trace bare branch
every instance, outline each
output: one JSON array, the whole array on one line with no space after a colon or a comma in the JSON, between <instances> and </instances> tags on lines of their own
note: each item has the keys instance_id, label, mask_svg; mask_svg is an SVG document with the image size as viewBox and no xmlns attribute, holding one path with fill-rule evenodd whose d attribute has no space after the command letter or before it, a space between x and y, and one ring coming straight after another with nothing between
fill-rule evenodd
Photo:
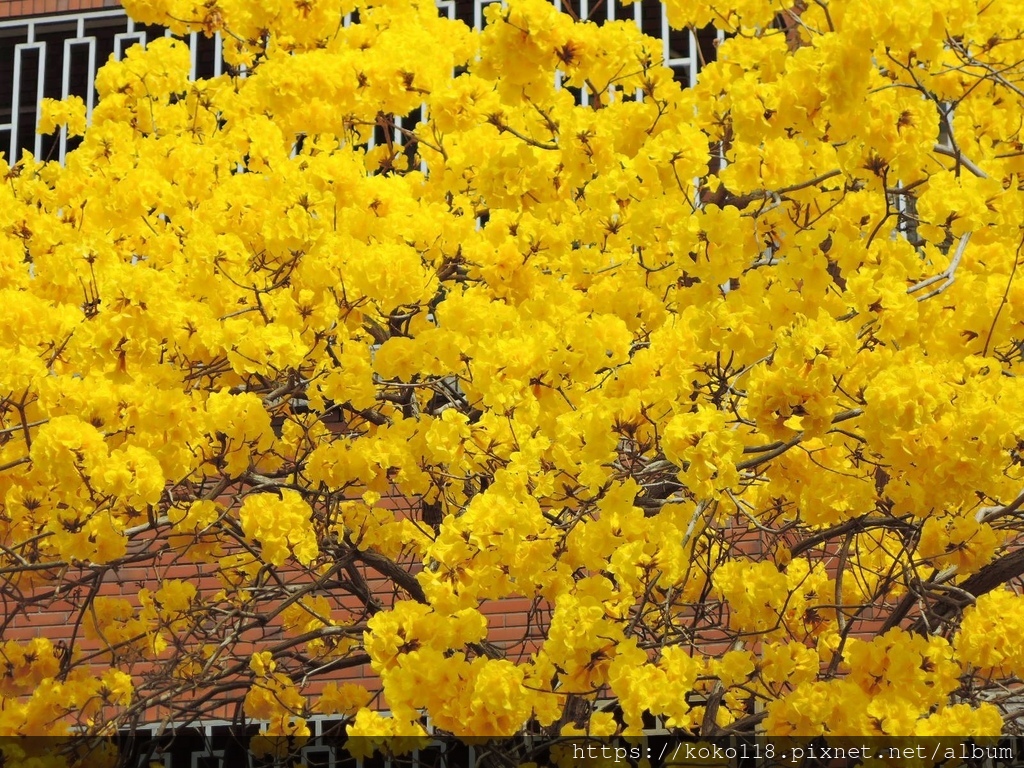
<instances>
[{"instance_id":1,"label":"bare branch","mask_svg":"<svg viewBox=\"0 0 1024 768\"><path fill-rule=\"evenodd\" d=\"M939 274L921 281L907 289L907 294L912 294L937 282L943 281L939 287L923 295L917 297L917 301L923 301L942 293L954 282L956 270L959 266L972 233L968 232L961 237L953 257L948 268Z\"/></svg>"}]
</instances>

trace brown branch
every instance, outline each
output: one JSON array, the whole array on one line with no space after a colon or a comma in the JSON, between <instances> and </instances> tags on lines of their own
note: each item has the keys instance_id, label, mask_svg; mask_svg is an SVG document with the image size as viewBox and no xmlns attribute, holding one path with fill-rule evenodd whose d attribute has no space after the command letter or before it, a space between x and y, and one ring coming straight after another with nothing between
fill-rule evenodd
<instances>
[{"instance_id":1,"label":"brown branch","mask_svg":"<svg viewBox=\"0 0 1024 768\"><path fill-rule=\"evenodd\" d=\"M1024 548L1002 556L982 568L957 586L958 591L975 600L1014 579L1024 575ZM919 617L912 627L912 632L925 633L929 626L933 627L940 623L949 621L965 607L959 603L953 603L947 600L940 605L931 608L926 614Z\"/></svg>"},{"instance_id":2,"label":"brown branch","mask_svg":"<svg viewBox=\"0 0 1024 768\"><path fill-rule=\"evenodd\" d=\"M383 575L389 578L398 586L405 591L416 601L423 604L429 604L424 592L414 575L410 573L388 558L375 551L353 550L355 559L364 563Z\"/></svg>"},{"instance_id":3,"label":"brown branch","mask_svg":"<svg viewBox=\"0 0 1024 768\"><path fill-rule=\"evenodd\" d=\"M810 549L831 539L876 528L889 528L908 531L916 528L913 524L897 518L855 518L833 527L807 537L790 548L791 557L795 557Z\"/></svg>"}]
</instances>

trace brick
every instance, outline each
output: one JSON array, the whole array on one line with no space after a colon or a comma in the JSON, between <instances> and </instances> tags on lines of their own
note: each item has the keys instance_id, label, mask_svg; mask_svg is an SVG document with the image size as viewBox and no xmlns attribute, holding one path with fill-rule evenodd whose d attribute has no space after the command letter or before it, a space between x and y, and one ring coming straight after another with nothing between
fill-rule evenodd
<instances>
[{"instance_id":1,"label":"brick","mask_svg":"<svg viewBox=\"0 0 1024 768\"><path fill-rule=\"evenodd\" d=\"M23 626L9 627L4 630L2 639L5 641L12 640L20 642L24 642L43 635L49 636L49 633L44 633L41 627L37 626Z\"/></svg>"},{"instance_id":2,"label":"brick","mask_svg":"<svg viewBox=\"0 0 1024 768\"><path fill-rule=\"evenodd\" d=\"M526 613L516 613L514 614L506 614L503 618L503 626L509 629L513 629L521 635L534 634L537 632L537 626L538 622L534 619L530 619Z\"/></svg>"},{"instance_id":3,"label":"brick","mask_svg":"<svg viewBox=\"0 0 1024 768\"><path fill-rule=\"evenodd\" d=\"M15 628L39 630L44 633L48 634L56 630L58 631L69 626L69 619L67 614L43 614L30 617L18 623L10 625Z\"/></svg>"},{"instance_id":4,"label":"brick","mask_svg":"<svg viewBox=\"0 0 1024 768\"><path fill-rule=\"evenodd\" d=\"M487 638L493 642L504 643L520 643L526 641L525 633L519 628L500 627L489 630Z\"/></svg>"}]
</instances>

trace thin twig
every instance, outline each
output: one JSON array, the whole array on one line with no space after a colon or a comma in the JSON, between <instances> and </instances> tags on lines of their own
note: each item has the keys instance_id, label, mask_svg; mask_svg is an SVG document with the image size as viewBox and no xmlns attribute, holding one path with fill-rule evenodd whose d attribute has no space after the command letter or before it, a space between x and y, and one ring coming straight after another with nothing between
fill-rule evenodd
<instances>
[{"instance_id":1,"label":"thin twig","mask_svg":"<svg viewBox=\"0 0 1024 768\"><path fill-rule=\"evenodd\" d=\"M938 282L943 281L939 287L917 298L918 302L926 300L939 294L946 290L955 281L955 274L959 266L972 233L968 232L961 237L953 257L947 269L940 273L917 283L906 290L909 295Z\"/></svg>"}]
</instances>

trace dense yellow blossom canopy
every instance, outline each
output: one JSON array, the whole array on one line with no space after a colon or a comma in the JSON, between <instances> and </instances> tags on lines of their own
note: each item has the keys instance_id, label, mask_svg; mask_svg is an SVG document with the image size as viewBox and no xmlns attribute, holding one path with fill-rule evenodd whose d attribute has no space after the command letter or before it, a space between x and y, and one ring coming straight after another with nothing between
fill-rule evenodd
<instances>
[{"instance_id":1,"label":"dense yellow blossom canopy","mask_svg":"<svg viewBox=\"0 0 1024 768\"><path fill-rule=\"evenodd\" d=\"M633 22L581 23L542 0L487 4L483 32L441 17L430 0L129 0L138 20L224 37L229 74L192 83L187 45L163 38L101 69L89 128L81 102L49 103L41 130L85 134L63 166L29 156L0 163L0 548L6 627L30 610L64 610L75 633L65 646L43 638L3 643L0 734L102 732L163 713L183 722L235 703L273 734L305 735L310 714L346 716L349 736L416 736L424 714L440 732L463 736L639 734L646 712L682 733L713 739L730 729L779 735L993 734L1022 727L1024 599L1019 593L1024 492L1024 278L1015 278L1024 243L1024 4L1013 0L822 0L794 5L784 0L664 1L673 28L719 27L725 38L692 87L683 88ZM528 613L529 631L515 641L494 634L504 604ZM110 593L126 567L150 567L153 581ZM186 564L206 579L160 577L161 568ZM355 683L337 675L362 664L369 671Z\"/></svg>"}]
</instances>

